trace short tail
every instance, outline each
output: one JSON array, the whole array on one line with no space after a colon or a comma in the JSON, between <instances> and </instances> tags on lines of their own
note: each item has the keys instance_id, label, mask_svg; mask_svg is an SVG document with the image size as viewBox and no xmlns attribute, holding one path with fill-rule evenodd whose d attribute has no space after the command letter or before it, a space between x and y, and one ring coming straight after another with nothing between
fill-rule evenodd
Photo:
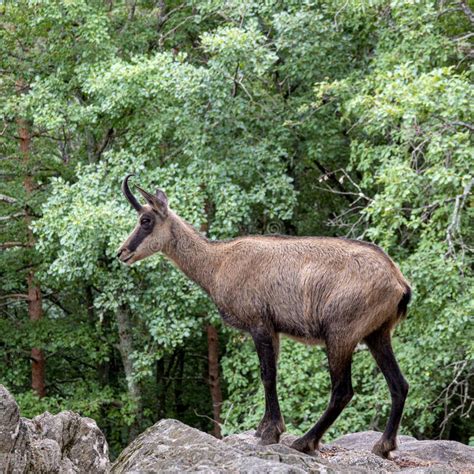
<instances>
[{"instance_id":1,"label":"short tail","mask_svg":"<svg viewBox=\"0 0 474 474\"><path fill-rule=\"evenodd\" d=\"M406 286L405 291L398 305L398 315L401 319L406 317L408 308L408 306L411 300L412 294L411 288L407 285Z\"/></svg>"}]
</instances>

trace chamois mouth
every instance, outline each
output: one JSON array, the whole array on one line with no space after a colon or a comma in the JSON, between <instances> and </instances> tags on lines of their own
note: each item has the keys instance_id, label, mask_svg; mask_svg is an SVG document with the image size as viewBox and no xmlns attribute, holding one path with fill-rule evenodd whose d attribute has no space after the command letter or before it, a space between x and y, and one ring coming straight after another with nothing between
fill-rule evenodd
<instances>
[{"instance_id":1,"label":"chamois mouth","mask_svg":"<svg viewBox=\"0 0 474 474\"><path fill-rule=\"evenodd\" d=\"M135 253L136 252L133 252L131 253L127 256L124 258L119 259L124 263L126 263L134 257Z\"/></svg>"}]
</instances>

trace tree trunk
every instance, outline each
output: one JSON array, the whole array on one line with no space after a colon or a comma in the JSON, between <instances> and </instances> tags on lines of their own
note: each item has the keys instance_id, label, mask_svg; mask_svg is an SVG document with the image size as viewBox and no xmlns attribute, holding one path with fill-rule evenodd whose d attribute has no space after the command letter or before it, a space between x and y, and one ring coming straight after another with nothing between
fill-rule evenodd
<instances>
[{"instance_id":1,"label":"tree trunk","mask_svg":"<svg viewBox=\"0 0 474 474\"><path fill-rule=\"evenodd\" d=\"M31 376L31 384L32 388L37 394L41 398L46 395L45 382L45 359L43 351L39 348L32 348L31 351L32 369ZM27 278L28 288L28 308L29 316L31 321L39 321L42 317L42 300L40 287L34 283L34 272L30 271Z\"/></svg>"},{"instance_id":2,"label":"tree trunk","mask_svg":"<svg viewBox=\"0 0 474 474\"><path fill-rule=\"evenodd\" d=\"M166 414L166 392L165 369L165 360L163 356L162 358L156 361L156 395L158 403L156 408L159 419L165 418Z\"/></svg>"},{"instance_id":3,"label":"tree trunk","mask_svg":"<svg viewBox=\"0 0 474 474\"><path fill-rule=\"evenodd\" d=\"M134 349L133 344L132 326L130 319L130 312L128 308L124 306L120 306L117 312L117 319L119 334L119 348L125 373L129 395L135 407L135 420L130 428L130 442L140 434L143 420L143 398L141 388L137 381L135 380L133 362L131 357Z\"/></svg>"},{"instance_id":4,"label":"tree trunk","mask_svg":"<svg viewBox=\"0 0 474 474\"><path fill-rule=\"evenodd\" d=\"M97 324L98 319L95 312L94 305L94 295L92 286L86 285L84 289L84 294L87 314L88 316L90 331L96 332ZM110 357L109 359L100 361L97 366L97 378L102 386L108 386L110 383L110 364L111 366ZM105 331L110 327L108 314L104 314L101 324ZM102 350L103 342L102 338L96 338L96 349L98 353Z\"/></svg>"},{"instance_id":5,"label":"tree trunk","mask_svg":"<svg viewBox=\"0 0 474 474\"><path fill-rule=\"evenodd\" d=\"M25 171L25 175L23 185L25 192L25 202L28 203L31 199L34 189L34 182L29 170L30 166L31 136L29 126L26 120L19 118L17 120L20 152ZM45 383L45 359L43 351L39 348L31 348L31 355L32 366L31 379L31 386L40 398L46 396ZM34 269L30 269L27 276L28 298L28 313L31 321L39 321L42 317L42 299L40 286L35 281L35 273ZM31 221L32 219L30 207L26 203L24 211L28 242L28 247L33 247L35 243L34 235L31 229ZM24 83L21 81L17 81L17 91L20 95L24 87Z\"/></svg>"},{"instance_id":6,"label":"tree trunk","mask_svg":"<svg viewBox=\"0 0 474 474\"><path fill-rule=\"evenodd\" d=\"M214 425L212 433L216 438L221 438L221 417L222 395L220 384L219 369L219 350L218 333L216 329L213 325L209 324L207 327L208 355L208 379L210 390L213 407L213 415Z\"/></svg>"},{"instance_id":7,"label":"tree trunk","mask_svg":"<svg viewBox=\"0 0 474 474\"><path fill-rule=\"evenodd\" d=\"M184 373L185 353L184 349L179 349L177 353L176 370L176 380L174 384L175 408L177 418L179 419L183 416L185 409L182 396L183 394L183 379Z\"/></svg>"}]
</instances>

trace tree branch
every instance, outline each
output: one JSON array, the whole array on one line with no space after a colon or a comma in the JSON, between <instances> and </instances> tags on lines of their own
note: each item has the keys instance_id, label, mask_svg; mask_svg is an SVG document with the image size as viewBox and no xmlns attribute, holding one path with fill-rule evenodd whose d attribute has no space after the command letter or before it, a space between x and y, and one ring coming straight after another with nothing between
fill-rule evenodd
<instances>
[{"instance_id":1,"label":"tree branch","mask_svg":"<svg viewBox=\"0 0 474 474\"><path fill-rule=\"evenodd\" d=\"M466 0L461 0L459 4L460 9L462 10L464 14L468 17L469 21L474 24L474 13L469 6Z\"/></svg>"},{"instance_id":2,"label":"tree branch","mask_svg":"<svg viewBox=\"0 0 474 474\"><path fill-rule=\"evenodd\" d=\"M6 195L0 194L0 201L4 202L8 204L13 204L17 203L17 200L11 197Z\"/></svg>"},{"instance_id":3,"label":"tree branch","mask_svg":"<svg viewBox=\"0 0 474 474\"><path fill-rule=\"evenodd\" d=\"M446 240L448 244L448 251L446 256L455 256L454 243L454 235L458 232L460 225L461 211L465 204L466 199L469 195L474 184L474 178L468 183L464 187L463 193L456 196L454 209L451 220L446 232Z\"/></svg>"},{"instance_id":4,"label":"tree branch","mask_svg":"<svg viewBox=\"0 0 474 474\"><path fill-rule=\"evenodd\" d=\"M460 121L454 121L449 123L451 124L449 125L460 126L467 128L472 132L474 132L474 125L466 122Z\"/></svg>"},{"instance_id":5,"label":"tree branch","mask_svg":"<svg viewBox=\"0 0 474 474\"><path fill-rule=\"evenodd\" d=\"M28 294L14 293L16 294L12 294L0 296L0 299L22 299L27 300L29 299L29 295Z\"/></svg>"},{"instance_id":6,"label":"tree branch","mask_svg":"<svg viewBox=\"0 0 474 474\"><path fill-rule=\"evenodd\" d=\"M12 214L5 216L0 216L0 222L22 217L24 216L24 213L14 213L16 214Z\"/></svg>"},{"instance_id":7,"label":"tree branch","mask_svg":"<svg viewBox=\"0 0 474 474\"><path fill-rule=\"evenodd\" d=\"M106 134L97 147L97 149L95 153L96 157L96 160L99 160L102 154L112 139L114 135L114 130L113 128L109 128Z\"/></svg>"},{"instance_id":8,"label":"tree branch","mask_svg":"<svg viewBox=\"0 0 474 474\"><path fill-rule=\"evenodd\" d=\"M28 247L31 245L21 242L16 241L12 241L10 242L0 243L0 249L5 249L19 247Z\"/></svg>"}]
</instances>

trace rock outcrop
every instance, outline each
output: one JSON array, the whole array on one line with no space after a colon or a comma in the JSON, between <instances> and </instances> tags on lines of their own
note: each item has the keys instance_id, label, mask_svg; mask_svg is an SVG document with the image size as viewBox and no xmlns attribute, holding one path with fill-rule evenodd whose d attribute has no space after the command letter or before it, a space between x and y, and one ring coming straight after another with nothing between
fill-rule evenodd
<instances>
[{"instance_id":1,"label":"rock outcrop","mask_svg":"<svg viewBox=\"0 0 474 474\"><path fill-rule=\"evenodd\" d=\"M381 434L371 431L346 435L334 442L323 446L319 452L309 455L300 453L290 448L296 436L284 433L279 444L260 447L253 431L229 436L220 440L175 420L162 420L144 432L127 447L113 464L109 463L108 448L105 438L93 420L68 411L53 415L45 413L30 420L21 418L16 402L6 389L0 384L0 473L12 474L31 473L84 473L97 474L190 472L213 473L281 473L289 474L318 473L364 473L373 472L384 473L401 472L405 474L474 473L474 448L452 441L420 441L408 436L399 436L399 449L395 452L392 460L385 460L369 452Z\"/></svg>"},{"instance_id":2,"label":"rock outcrop","mask_svg":"<svg viewBox=\"0 0 474 474\"><path fill-rule=\"evenodd\" d=\"M47 412L30 420L20 417L19 409L14 399L4 386L0 384L0 473L59 473L63 474L76 473L106 473L109 469L108 445L105 438L94 420L80 416L76 413L68 411L53 415Z\"/></svg>"},{"instance_id":3,"label":"rock outcrop","mask_svg":"<svg viewBox=\"0 0 474 474\"><path fill-rule=\"evenodd\" d=\"M321 452L310 455L300 453L288 447L296 437L288 434L283 435L280 444L268 446L260 446L252 431L230 436L220 440L187 426L177 420L162 420L144 432L123 451L111 468L111 473L152 472L260 473L337 473L398 472L423 474L446 473L463 473L474 472L474 448L452 441L418 441L414 438L406 436L399 436L400 449L394 453L394 460L385 460L369 452L375 442L381 434L372 431L347 435L328 445L323 446Z\"/></svg>"}]
</instances>

